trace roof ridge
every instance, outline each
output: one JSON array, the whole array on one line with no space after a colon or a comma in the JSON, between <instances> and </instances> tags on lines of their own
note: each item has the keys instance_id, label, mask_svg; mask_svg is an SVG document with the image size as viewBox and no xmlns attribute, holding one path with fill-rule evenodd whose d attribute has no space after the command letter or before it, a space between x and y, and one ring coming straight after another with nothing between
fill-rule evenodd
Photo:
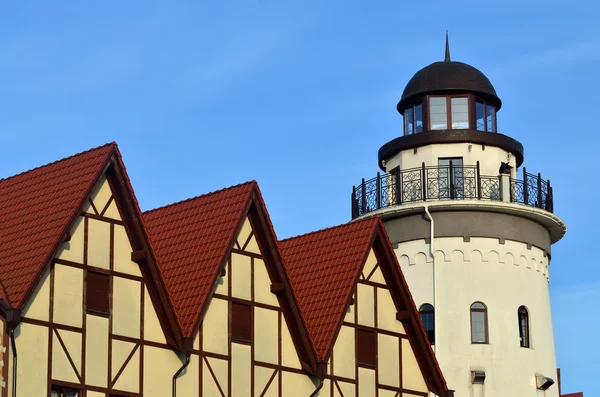
<instances>
[{"instance_id":1,"label":"roof ridge","mask_svg":"<svg viewBox=\"0 0 600 397\"><path fill-rule=\"evenodd\" d=\"M145 215L151 213L155 211L160 210L195 200L213 195L219 193L251 184L257 185L256 180L251 180L217 190L188 198L168 204L151 209L141 212Z\"/></svg>"},{"instance_id":2,"label":"roof ridge","mask_svg":"<svg viewBox=\"0 0 600 397\"><path fill-rule=\"evenodd\" d=\"M4 178L0 178L0 183L7 181L26 174L30 173L39 169L54 165L88 153L97 150L110 146L118 147L117 142L113 141L96 147L88 149L84 151L70 155L61 159L56 160L30 169Z\"/></svg>"},{"instance_id":3,"label":"roof ridge","mask_svg":"<svg viewBox=\"0 0 600 397\"><path fill-rule=\"evenodd\" d=\"M298 235L279 240L279 242L285 242L296 239L319 233L336 229L351 225L360 223L373 222L380 219L377 215L376 217L371 217L355 221L351 221L346 223L340 224L317 230Z\"/></svg>"}]
</instances>

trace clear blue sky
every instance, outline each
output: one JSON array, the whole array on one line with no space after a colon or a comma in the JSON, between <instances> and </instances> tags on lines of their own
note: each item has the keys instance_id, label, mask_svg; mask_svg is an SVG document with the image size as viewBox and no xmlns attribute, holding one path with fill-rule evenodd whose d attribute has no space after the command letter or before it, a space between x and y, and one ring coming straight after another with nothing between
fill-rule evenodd
<instances>
[{"instance_id":1,"label":"clear blue sky","mask_svg":"<svg viewBox=\"0 0 600 397\"><path fill-rule=\"evenodd\" d=\"M349 221L351 186L377 172L377 149L400 133L402 119L394 108L407 81L420 67L443 58L445 29L450 30L452 58L475 65L491 79L504 105L498 116L499 130L523 142L527 169L551 179L554 188L556 213L568 223L568 235L552 249L551 291L558 364L562 367L564 391L584 391L587 396L600 395L597 378L600 283L597 243L599 176L597 124L600 58L600 6L592 1L514 0L500 2L464 1L287 1L199 2L125 1L91 2L3 2L0 6L0 177L4 177L113 140L119 144L141 206L148 209L252 179L259 182L277 232L281 238Z\"/></svg>"}]
</instances>

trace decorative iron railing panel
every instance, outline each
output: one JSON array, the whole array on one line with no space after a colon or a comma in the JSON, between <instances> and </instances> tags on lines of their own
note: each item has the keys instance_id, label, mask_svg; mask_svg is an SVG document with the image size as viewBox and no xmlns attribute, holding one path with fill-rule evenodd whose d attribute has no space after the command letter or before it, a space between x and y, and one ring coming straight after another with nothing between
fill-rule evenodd
<instances>
[{"instance_id":1,"label":"decorative iron railing panel","mask_svg":"<svg viewBox=\"0 0 600 397\"><path fill-rule=\"evenodd\" d=\"M540 174L536 175L528 173L523 168L523 180L515 179L500 175L496 176L480 175L479 163L475 166L454 165L450 162L450 166L434 166L426 167L423 162L422 167L403 170L397 168L388 173L382 174L378 173L376 177L369 180L362 180L361 184L353 187L352 198L352 215L353 219L379 209L413 202L439 200L476 200L507 201L544 209L553 213L552 188L549 181L542 180Z\"/></svg>"}]
</instances>

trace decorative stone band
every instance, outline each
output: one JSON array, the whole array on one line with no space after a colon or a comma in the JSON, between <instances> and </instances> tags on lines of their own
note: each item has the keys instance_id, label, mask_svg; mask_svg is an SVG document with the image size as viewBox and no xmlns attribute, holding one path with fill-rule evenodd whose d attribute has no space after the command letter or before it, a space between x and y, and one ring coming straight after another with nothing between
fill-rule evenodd
<instances>
[{"instance_id":1,"label":"decorative stone band","mask_svg":"<svg viewBox=\"0 0 600 397\"><path fill-rule=\"evenodd\" d=\"M379 149L378 156L378 161L380 168L384 171L383 161L390 158L401 151L433 144L458 143L470 143L496 147L503 149L513 154L516 158L516 164L518 168L524 161L524 149L521 143L510 137L502 134L496 133L486 132L470 129L463 129L459 130L448 130L430 131L399 137L385 144Z\"/></svg>"},{"instance_id":2,"label":"decorative stone band","mask_svg":"<svg viewBox=\"0 0 600 397\"><path fill-rule=\"evenodd\" d=\"M454 241L458 238L440 238L440 242L446 240L448 246L452 245L452 249L436 249L434 253L437 264L446 263L450 264L471 263L478 266L482 265L497 266L516 266L526 270L536 271L549 282L549 270L550 258L543 250L515 241L506 241L502 244L492 243L487 238L473 238L470 242L460 241ZM424 251L422 242L413 241L402 243L398 246L399 264L404 271L410 266L420 266L432 263L432 258Z\"/></svg>"}]
</instances>

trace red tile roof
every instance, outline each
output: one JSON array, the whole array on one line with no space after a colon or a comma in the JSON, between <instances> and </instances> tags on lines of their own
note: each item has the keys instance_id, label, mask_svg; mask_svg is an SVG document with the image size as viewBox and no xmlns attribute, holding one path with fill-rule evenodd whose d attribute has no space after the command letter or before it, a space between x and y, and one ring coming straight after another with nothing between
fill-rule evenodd
<instances>
[{"instance_id":1,"label":"red tile roof","mask_svg":"<svg viewBox=\"0 0 600 397\"><path fill-rule=\"evenodd\" d=\"M34 285L43 267L47 263L73 217L79 209L110 155L116 147L116 143L110 143L5 179L0 180L0 294L13 308L20 308L27 293Z\"/></svg>"},{"instance_id":2,"label":"red tile roof","mask_svg":"<svg viewBox=\"0 0 600 397\"><path fill-rule=\"evenodd\" d=\"M559 397L584 397L583 393L581 392L575 392L577 393L563 394Z\"/></svg>"},{"instance_id":3,"label":"red tile roof","mask_svg":"<svg viewBox=\"0 0 600 397\"><path fill-rule=\"evenodd\" d=\"M178 320L185 336L192 337L195 325L203 309L211 290L220 266L224 261L234 238L250 199L257 182L253 181L145 212L142 217L147 230L160 271L175 309Z\"/></svg>"},{"instance_id":4,"label":"red tile roof","mask_svg":"<svg viewBox=\"0 0 600 397\"><path fill-rule=\"evenodd\" d=\"M374 230L379 221L378 217L346 224L280 241L279 245L289 277L318 359L325 360L327 353L333 342L338 326L342 320L345 308L373 240Z\"/></svg>"}]
</instances>

